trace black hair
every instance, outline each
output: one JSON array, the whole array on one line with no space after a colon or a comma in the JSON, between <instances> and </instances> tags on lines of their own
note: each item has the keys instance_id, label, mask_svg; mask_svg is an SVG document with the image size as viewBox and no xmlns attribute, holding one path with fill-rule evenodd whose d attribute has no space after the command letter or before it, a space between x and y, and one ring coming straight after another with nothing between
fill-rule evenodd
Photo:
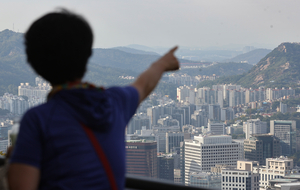
<instances>
[{"instance_id":1,"label":"black hair","mask_svg":"<svg viewBox=\"0 0 300 190\"><path fill-rule=\"evenodd\" d=\"M82 78L86 70L86 66L88 59L92 53L92 46L93 38L92 29L84 18L78 15L64 9L60 11L46 14L33 23L25 34L25 42L27 58L29 63L37 73L54 85L62 84L71 81Z\"/></svg>"}]
</instances>

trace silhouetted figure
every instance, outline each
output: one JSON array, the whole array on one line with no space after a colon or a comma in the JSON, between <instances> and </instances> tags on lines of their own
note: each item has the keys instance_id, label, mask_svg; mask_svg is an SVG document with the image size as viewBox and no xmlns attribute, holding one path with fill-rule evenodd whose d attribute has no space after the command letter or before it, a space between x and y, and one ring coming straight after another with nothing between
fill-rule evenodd
<instances>
[{"instance_id":1,"label":"silhouetted figure","mask_svg":"<svg viewBox=\"0 0 300 190\"><path fill-rule=\"evenodd\" d=\"M88 60L92 53L93 34L89 24L80 16L64 10L63 11L50 13L36 20L25 34L26 53L28 62L37 73L50 82L53 88L49 95L46 103L31 109L23 116L17 141L12 156L8 174L10 189L78 189L82 190L95 189L123 189L125 178L125 127L136 110L139 103L145 99L155 87L164 72L179 69L179 63L173 54L176 47L151 65L132 85L125 87L115 87L103 89L81 81L85 73ZM104 154L99 156L99 150L94 148L99 145ZM93 136L97 141L91 141ZM99 158L104 155L105 159Z\"/></svg>"}]
</instances>

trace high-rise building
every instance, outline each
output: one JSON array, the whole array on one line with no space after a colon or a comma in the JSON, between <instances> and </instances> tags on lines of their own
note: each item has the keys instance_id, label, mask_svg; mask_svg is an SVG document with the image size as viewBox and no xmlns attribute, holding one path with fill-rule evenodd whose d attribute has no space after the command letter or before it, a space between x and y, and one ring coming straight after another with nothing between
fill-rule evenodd
<instances>
[{"instance_id":1,"label":"high-rise building","mask_svg":"<svg viewBox=\"0 0 300 190\"><path fill-rule=\"evenodd\" d=\"M280 102L280 107L279 108L281 113L283 113L283 114L287 112L287 104L282 104L284 103Z\"/></svg>"},{"instance_id":2,"label":"high-rise building","mask_svg":"<svg viewBox=\"0 0 300 190\"><path fill-rule=\"evenodd\" d=\"M184 140L184 133L182 132L167 132L166 135L166 153L170 153L172 152L174 148L179 148L180 146L180 142L183 142Z\"/></svg>"},{"instance_id":3,"label":"high-rise building","mask_svg":"<svg viewBox=\"0 0 300 190\"><path fill-rule=\"evenodd\" d=\"M142 176L157 178L157 143L152 141L153 142L148 142L144 140L131 140L126 142L126 147L125 145L126 153L126 169L128 174L132 174Z\"/></svg>"},{"instance_id":4,"label":"high-rise building","mask_svg":"<svg viewBox=\"0 0 300 190\"><path fill-rule=\"evenodd\" d=\"M271 120L270 123L270 134L271 134L277 137L280 140L281 150L282 148L281 155L288 156L289 156L297 152L297 142L296 125L296 121L286 120Z\"/></svg>"},{"instance_id":5,"label":"high-rise building","mask_svg":"<svg viewBox=\"0 0 300 190\"><path fill-rule=\"evenodd\" d=\"M285 89L284 87L281 89L276 89L278 88L273 89L269 88L266 89L266 99L268 100L272 100L281 98L285 96L294 96L295 94L295 90L290 87L289 89Z\"/></svg>"},{"instance_id":6,"label":"high-rise building","mask_svg":"<svg viewBox=\"0 0 300 190\"><path fill-rule=\"evenodd\" d=\"M164 117L163 117L159 119L158 118L157 124L163 126L179 126L179 121L176 119L172 119L172 117L168 116Z\"/></svg>"},{"instance_id":7,"label":"high-rise building","mask_svg":"<svg viewBox=\"0 0 300 190\"><path fill-rule=\"evenodd\" d=\"M220 118L221 116L220 120L222 121L229 120L233 120L235 112L233 108L229 107L227 108L222 108L221 110L221 114Z\"/></svg>"},{"instance_id":8,"label":"high-rise building","mask_svg":"<svg viewBox=\"0 0 300 190\"><path fill-rule=\"evenodd\" d=\"M182 101L186 101L186 97L187 98L189 97L189 93L190 89L188 87L184 85L185 86L179 86L181 87L177 88L177 99L179 102Z\"/></svg>"},{"instance_id":9,"label":"high-rise building","mask_svg":"<svg viewBox=\"0 0 300 190\"><path fill-rule=\"evenodd\" d=\"M181 174L181 170L179 169L174 169L174 183L179 184L183 183L182 182Z\"/></svg>"},{"instance_id":10,"label":"high-rise building","mask_svg":"<svg viewBox=\"0 0 300 190\"><path fill-rule=\"evenodd\" d=\"M239 149L240 147L239 154L239 160L244 160L245 157L243 156L245 155L244 150L244 139L233 139L233 142L235 142L239 144Z\"/></svg>"},{"instance_id":11,"label":"high-rise building","mask_svg":"<svg viewBox=\"0 0 300 190\"><path fill-rule=\"evenodd\" d=\"M11 112L11 113L21 115L26 112L29 108L30 107L28 101L26 100L21 96L17 96L12 94L7 93L3 93L5 94L1 97L0 98L0 107L1 109L5 109Z\"/></svg>"},{"instance_id":12,"label":"high-rise building","mask_svg":"<svg viewBox=\"0 0 300 190\"><path fill-rule=\"evenodd\" d=\"M180 172L181 182L183 184L185 184L185 142L180 142L180 170L181 174Z\"/></svg>"},{"instance_id":13,"label":"high-rise building","mask_svg":"<svg viewBox=\"0 0 300 190\"><path fill-rule=\"evenodd\" d=\"M169 132L180 132L180 128L177 124L177 126L171 126L162 125L158 126L153 126L153 131L155 134L155 140L157 143L157 152L166 153L166 146L167 148L166 141L166 133Z\"/></svg>"},{"instance_id":14,"label":"high-rise building","mask_svg":"<svg viewBox=\"0 0 300 190\"><path fill-rule=\"evenodd\" d=\"M180 108L185 110L184 115L185 117L183 125L189 125L190 124L191 110L190 106L181 106Z\"/></svg>"},{"instance_id":15,"label":"high-rise building","mask_svg":"<svg viewBox=\"0 0 300 190\"><path fill-rule=\"evenodd\" d=\"M225 124L223 123L210 123L209 121L208 126L208 131L212 133L214 135L225 135Z\"/></svg>"},{"instance_id":16,"label":"high-rise building","mask_svg":"<svg viewBox=\"0 0 300 190\"><path fill-rule=\"evenodd\" d=\"M38 85L34 87L35 86L30 86L29 83L21 83L19 87L18 85L18 95L21 96L26 96L30 99L29 100L35 97L36 97L42 100L42 102L45 102L46 100L47 95L52 88L52 86L48 83L44 83L42 84L38 83Z\"/></svg>"},{"instance_id":17,"label":"high-rise building","mask_svg":"<svg viewBox=\"0 0 300 190\"><path fill-rule=\"evenodd\" d=\"M186 117L187 113L186 115L186 110L179 107L180 108L176 108L173 110L173 114L171 115L181 114L182 116L182 125L181 128L184 124L185 126L186 121Z\"/></svg>"},{"instance_id":18,"label":"high-rise building","mask_svg":"<svg viewBox=\"0 0 300 190\"><path fill-rule=\"evenodd\" d=\"M166 156L162 155L157 157L158 169L158 177L159 179L168 180L173 182L174 180L174 159L171 157Z\"/></svg>"},{"instance_id":19,"label":"high-rise building","mask_svg":"<svg viewBox=\"0 0 300 190\"><path fill-rule=\"evenodd\" d=\"M181 127L185 124L183 124L184 119L183 118L183 114L177 113L171 115L173 119L177 120L178 124L180 127L181 130L183 128Z\"/></svg>"},{"instance_id":20,"label":"high-rise building","mask_svg":"<svg viewBox=\"0 0 300 190\"><path fill-rule=\"evenodd\" d=\"M212 136L195 136L193 141L184 141L184 164L185 180L185 184L190 184L190 177L191 173L203 171L204 172L208 172L217 164L224 164L232 166L236 166L236 163L239 157L239 144L232 141L231 136L223 135L216 135Z\"/></svg>"},{"instance_id":21,"label":"high-rise building","mask_svg":"<svg viewBox=\"0 0 300 190\"><path fill-rule=\"evenodd\" d=\"M164 108L160 106L155 106L147 108L147 116L151 117L150 118L150 123L151 127L152 125L156 125L160 115L161 115L165 114L161 112L164 112L162 111Z\"/></svg>"},{"instance_id":22,"label":"high-rise building","mask_svg":"<svg viewBox=\"0 0 300 190\"><path fill-rule=\"evenodd\" d=\"M135 130L141 130L144 125L146 127L146 129L150 129L150 120L149 116L148 116L145 114L135 114L131 119L127 127L127 134L133 134L137 131Z\"/></svg>"},{"instance_id":23,"label":"high-rise building","mask_svg":"<svg viewBox=\"0 0 300 190\"><path fill-rule=\"evenodd\" d=\"M259 165L264 165L266 160L266 158L279 157L280 155L280 143L279 139L270 134L256 134L249 138L244 140L244 145L245 159L251 160L254 161L259 161Z\"/></svg>"},{"instance_id":24,"label":"high-rise building","mask_svg":"<svg viewBox=\"0 0 300 190\"><path fill-rule=\"evenodd\" d=\"M206 126L208 122L208 119L206 114L204 110L197 110L194 112L195 113L191 115L191 125L196 126L194 127L199 127Z\"/></svg>"},{"instance_id":25,"label":"high-rise building","mask_svg":"<svg viewBox=\"0 0 300 190\"><path fill-rule=\"evenodd\" d=\"M256 134L266 134L267 132L267 122L260 121L260 119L258 118L256 119L251 119L246 122L243 123L243 129L247 140L248 139L249 139L251 135Z\"/></svg>"},{"instance_id":26,"label":"high-rise building","mask_svg":"<svg viewBox=\"0 0 300 190\"><path fill-rule=\"evenodd\" d=\"M221 109L220 105L216 104L217 105L209 105L208 110L208 118L212 120L219 121L221 120Z\"/></svg>"}]
</instances>

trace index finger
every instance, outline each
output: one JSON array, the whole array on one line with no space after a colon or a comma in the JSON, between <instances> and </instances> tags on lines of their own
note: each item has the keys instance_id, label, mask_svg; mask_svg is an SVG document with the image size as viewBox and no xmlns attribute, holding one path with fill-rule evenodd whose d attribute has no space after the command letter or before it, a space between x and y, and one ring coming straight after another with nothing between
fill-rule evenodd
<instances>
[{"instance_id":1,"label":"index finger","mask_svg":"<svg viewBox=\"0 0 300 190\"><path fill-rule=\"evenodd\" d=\"M170 50L169 53L174 53L178 48L178 46L176 46Z\"/></svg>"}]
</instances>

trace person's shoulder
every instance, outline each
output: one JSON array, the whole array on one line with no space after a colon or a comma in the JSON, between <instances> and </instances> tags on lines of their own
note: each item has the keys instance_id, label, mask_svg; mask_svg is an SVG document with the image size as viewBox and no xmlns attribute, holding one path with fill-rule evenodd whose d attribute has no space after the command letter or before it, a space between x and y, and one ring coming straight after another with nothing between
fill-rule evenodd
<instances>
[{"instance_id":1,"label":"person's shoulder","mask_svg":"<svg viewBox=\"0 0 300 190\"><path fill-rule=\"evenodd\" d=\"M52 107L54 106L55 102L53 101L48 101L48 102L41 104L31 108L28 110L26 112L23 117L24 118L26 117L30 117L40 115L49 115L49 111L50 112Z\"/></svg>"},{"instance_id":2,"label":"person's shoulder","mask_svg":"<svg viewBox=\"0 0 300 190\"><path fill-rule=\"evenodd\" d=\"M128 94L126 95L134 94L134 95L138 94L138 92L136 88L132 86L126 86L122 87L118 86L113 86L115 87L111 87L105 90L105 92L117 95L121 95Z\"/></svg>"}]
</instances>

